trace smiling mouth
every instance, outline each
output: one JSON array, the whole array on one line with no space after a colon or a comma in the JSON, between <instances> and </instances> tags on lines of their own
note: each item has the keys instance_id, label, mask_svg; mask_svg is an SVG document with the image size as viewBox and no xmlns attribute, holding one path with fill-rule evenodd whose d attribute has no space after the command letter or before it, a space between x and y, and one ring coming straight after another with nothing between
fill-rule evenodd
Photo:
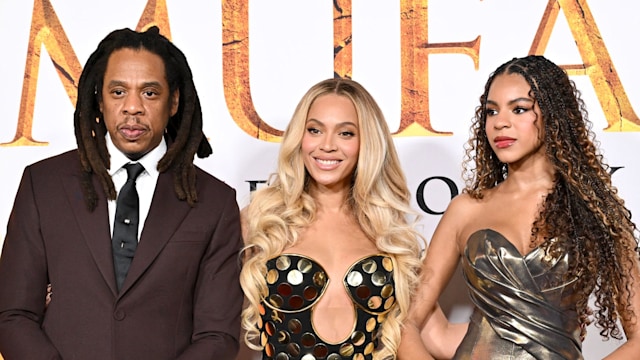
<instances>
[{"instance_id":1,"label":"smiling mouth","mask_svg":"<svg viewBox=\"0 0 640 360\"><path fill-rule=\"evenodd\" d=\"M341 162L339 161L341 160L330 160L316 159L318 158L314 159L319 163L323 165L335 165Z\"/></svg>"}]
</instances>

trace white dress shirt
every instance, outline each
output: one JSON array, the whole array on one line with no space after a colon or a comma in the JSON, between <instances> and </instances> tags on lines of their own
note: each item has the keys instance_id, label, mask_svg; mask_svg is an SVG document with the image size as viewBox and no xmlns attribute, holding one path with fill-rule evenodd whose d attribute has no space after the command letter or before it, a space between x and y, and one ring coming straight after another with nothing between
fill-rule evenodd
<instances>
[{"instance_id":1,"label":"white dress shirt","mask_svg":"<svg viewBox=\"0 0 640 360\"><path fill-rule=\"evenodd\" d=\"M115 188L118 193L127 180L127 173L123 166L129 163L139 162L143 165L145 170L139 175L136 181L136 188L139 198L139 214L138 239L139 240L148 214L159 174L157 167L158 161L166 154L167 146L164 138L158 146L145 155L137 161L132 161L116 148L107 132L106 137L106 143L110 158L111 169L109 169ZM113 236L113 230L116 207L116 200L109 200L108 205L109 219L111 234Z\"/></svg>"}]
</instances>

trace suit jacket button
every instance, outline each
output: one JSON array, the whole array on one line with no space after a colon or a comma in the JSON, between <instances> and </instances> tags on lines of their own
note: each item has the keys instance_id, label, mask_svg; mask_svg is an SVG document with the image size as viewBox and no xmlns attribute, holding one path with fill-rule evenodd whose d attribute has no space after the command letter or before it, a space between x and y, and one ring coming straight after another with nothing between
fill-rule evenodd
<instances>
[{"instance_id":1,"label":"suit jacket button","mask_svg":"<svg viewBox=\"0 0 640 360\"><path fill-rule=\"evenodd\" d=\"M119 321L123 320L126 316L125 312L122 310L116 310L114 314L114 318Z\"/></svg>"}]
</instances>

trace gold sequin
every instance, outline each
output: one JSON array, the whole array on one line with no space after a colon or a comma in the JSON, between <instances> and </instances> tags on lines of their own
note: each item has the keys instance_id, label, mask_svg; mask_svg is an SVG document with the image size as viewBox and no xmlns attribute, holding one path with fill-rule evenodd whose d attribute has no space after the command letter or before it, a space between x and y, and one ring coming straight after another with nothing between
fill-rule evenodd
<instances>
[{"instance_id":1,"label":"gold sequin","mask_svg":"<svg viewBox=\"0 0 640 360\"><path fill-rule=\"evenodd\" d=\"M278 311L274 310L271 315L271 319L275 322L278 323L282 323L283 321L283 320L280 313Z\"/></svg>"},{"instance_id":2,"label":"gold sequin","mask_svg":"<svg viewBox=\"0 0 640 360\"><path fill-rule=\"evenodd\" d=\"M272 322L270 321L265 324L265 328L266 332L269 336L273 336L275 332L275 324Z\"/></svg>"},{"instance_id":3,"label":"gold sequin","mask_svg":"<svg viewBox=\"0 0 640 360\"><path fill-rule=\"evenodd\" d=\"M269 303L273 306L277 308L281 308L284 302L282 297L280 295L274 294L269 297Z\"/></svg>"},{"instance_id":4,"label":"gold sequin","mask_svg":"<svg viewBox=\"0 0 640 360\"><path fill-rule=\"evenodd\" d=\"M380 307L382 304L382 299L378 296L372 296L368 301L368 303L367 304L370 309L374 310L380 308Z\"/></svg>"},{"instance_id":5,"label":"gold sequin","mask_svg":"<svg viewBox=\"0 0 640 360\"><path fill-rule=\"evenodd\" d=\"M289 303L290 307L294 310L297 310L303 307L304 301L301 296L295 295L289 298Z\"/></svg>"},{"instance_id":6,"label":"gold sequin","mask_svg":"<svg viewBox=\"0 0 640 360\"><path fill-rule=\"evenodd\" d=\"M304 289L303 295L306 301L312 301L317 297L318 293L317 289L313 287L309 286Z\"/></svg>"},{"instance_id":7,"label":"gold sequin","mask_svg":"<svg viewBox=\"0 0 640 360\"><path fill-rule=\"evenodd\" d=\"M373 317L367 320L365 328L368 333L372 332L375 328L377 324L377 322L375 318Z\"/></svg>"},{"instance_id":8,"label":"gold sequin","mask_svg":"<svg viewBox=\"0 0 640 360\"><path fill-rule=\"evenodd\" d=\"M393 263L390 257L384 257L382 261L382 262L384 269L388 271L389 272L393 271Z\"/></svg>"},{"instance_id":9,"label":"gold sequin","mask_svg":"<svg viewBox=\"0 0 640 360\"><path fill-rule=\"evenodd\" d=\"M290 266L291 265L291 261L289 257L284 255L279 257L278 257L276 261L276 268L279 270L283 271L287 270Z\"/></svg>"},{"instance_id":10,"label":"gold sequin","mask_svg":"<svg viewBox=\"0 0 640 360\"><path fill-rule=\"evenodd\" d=\"M380 271L376 271L378 272L373 273L371 277L371 280L373 284L380 287L381 286L385 285L385 284L387 281L386 275L382 272Z\"/></svg>"},{"instance_id":11,"label":"gold sequin","mask_svg":"<svg viewBox=\"0 0 640 360\"><path fill-rule=\"evenodd\" d=\"M308 260L303 258L299 260L297 265L297 269L303 273L308 273L312 268L312 263Z\"/></svg>"},{"instance_id":12,"label":"gold sequin","mask_svg":"<svg viewBox=\"0 0 640 360\"><path fill-rule=\"evenodd\" d=\"M278 342L282 344L286 344L290 342L290 336L288 332L282 330L278 332Z\"/></svg>"},{"instance_id":13,"label":"gold sequin","mask_svg":"<svg viewBox=\"0 0 640 360\"><path fill-rule=\"evenodd\" d=\"M365 335L363 332L359 331L354 331L351 337L351 340L355 346L360 346L364 344L365 340Z\"/></svg>"},{"instance_id":14,"label":"gold sequin","mask_svg":"<svg viewBox=\"0 0 640 360\"><path fill-rule=\"evenodd\" d=\"M275 350L273 345L269 343L265 345L265 354L269 357L273 357Z\"/></svg>"},{"instance_id":15,"label":"gold sequin","mask_svg":"<svg viewBox=\"0 0 640 360\"><path fill-rule=\"evenodd\" d=\"M287 346L287 351L289 354L290 355L294 357L298 357L300 354L300 347L298 344L294 343L289 343Z\"/></svg>"},{"instance_id":16,"label":"gold sequin","mask_svg":"<svg viewBox=\"0 0 640 360\"><path fill-rule=\"evenodd\" d=\"M340 346L339 352L341 356L352 356L354 353L354 347L352 344L348 343L345 343Z\"/></svg>"},{"instance_id":17,"label":"gold sequin","mask_svg":"<svg viewBox=\"0 0 640 360\"><path fill-rule=\"evenodd\" d=\"M265 346L267 344L268 340L268 336L265 332L261 332L260 337L260 341L262 346Z\"/></svg>"},{"instance_id":18,"label":"gold sequin","mask_svg":"<svg viewBox=\"0 0 640 360\"><path fill-rule=\"evenodd\" d=\"M363 286L359 286L356 290L356 296L357 296L361 299L366 299L371 295L371 291L367 286L361 285Z\"/></svg>"},{"instance_id":19,"label":"gold sequin","mask_svg":"<svg viewBox=\"0 0 640 360\"><path fill-rule=\"evenodd\" d=\"M362 263L362 267L365 272L369 274L371 274L377 270L377 264L374 259L369 259Z\"/></svg>"},{"instance_id":20,"label":"gold sequin","mask_svg":"<svg viewBox=\"0 0 640 360\"><path fill-rule=\"evenodd\" d=\"M326 274L323 272L319 271L315 273L313 277L314 284L319 287L323 287L326 283Z\"/></svg>"},{"instance_id":21,"label":"gold sequin","mask_svg":"<svg viewBox=\"0 0 640 360\"><path fill-rule=\"evenodd\" d=\"M393 285L389 284L385 284L387 285L384 285L381 291L381 295L383 298L387 298L393 294L394 290Z\"/></svg>"},{"instance_id":22,"label":"gold sequin","mask_svg":"<svg viewBox=\"0 0 640 360\"><path fill-rule=\"evenodd\" d=\"M372 341L365 346L364 353L366 355L368 355L372 353L374 349L374 344Z\"/></svg>"},{"instance_id":23,"label":"gold sequin","mask_svg":"<svg viewBox=\"0 0 640 360\"><path fill-rule=\"evenodd\" d=\"M384 305L384 309L387 310L391 308L395 303L395 298L392 296L385 301Z\"/></svg>"},{"instance_id":24,"label":"gold sequin","mask_svg":"<svg viewBox=\"0 0 640 360\"><path fill-rule=\"evenodd\" d=\"M302 345L309 348L315 345L316 343L316 338L314 334L310 333L306 333L302 335L301 340Z\"/></svg>"},{"instance_id":25,"label":"gold sequin","mask_svg":"<svg viewBox=\"0 0 640 360\"><path fill-rule=\"evenodd\" d=\"M301 332L302 327L301 322L297 319L290 319L288 323L288 328L292 333L297 334Z\"/></svg>"},{"instance_id":26,"label":"gold sequin","mask_svg":"<svg viewBox=\"0 0 640 360\"><path fill-rule=\"evenodd\" d=\"M355 287L356 287L362 284L363 278L362 274L357 271L353 271L348 274L347 278L347 282L350 286Z\"/></svg>"},{"instance_id":27,"label":"gold sequin","mask_svg":"<svg viewBox=\"0 0 640 360\"><path fill-rule=\"evenodd\" d=\"M295 269L288 272L287 277L287 281L291 284L295 286L301 284L304 278L303 279L303 275L299 270Z\"/></svg>"},{"instance_id":28,"label":"gold sequin","mask_svg":"<svg viewBox=\"0 0 640 360\"><path fill-rule=\"evenodd\" d=\"M313 355L317 357L317 358L324 359L327 355L329 350L325 344L318 344L314 347L313 354Z\"/></svg>"},{"instance_id":29,"label":"gold sequin","mask_svg":"<svg viewBox=\"0 0 640 360\"><path fill-rule=\"evenodd\" d=\"M293 288L287 283L282 283L278 285L277 290L278 294L284 297L287 297L291 295L293 291Z\"/></svg>"}]
</instances>

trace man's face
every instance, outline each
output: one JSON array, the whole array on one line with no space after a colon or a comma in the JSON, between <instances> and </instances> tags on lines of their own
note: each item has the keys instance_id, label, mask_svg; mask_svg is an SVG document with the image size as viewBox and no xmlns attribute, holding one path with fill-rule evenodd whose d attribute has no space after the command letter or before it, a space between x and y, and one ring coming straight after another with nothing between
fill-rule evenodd
<instances>
[{"instance_id":1,"label":"man's face","mask_svg":"<svg viewBox=\"0 0 640 360\"><path fill-rule=\"evenodd\" d=\"M110 55L105 72L100 103L100 110L113 143L123 154L132 159L138 159L156 147L162 139L166 127L170 117L177 112L179 101L179 91L170 94L169 85L165 76L165 66L161 57L144 49L123 48L115 51Z\"/></svg>"}]
</instances>

